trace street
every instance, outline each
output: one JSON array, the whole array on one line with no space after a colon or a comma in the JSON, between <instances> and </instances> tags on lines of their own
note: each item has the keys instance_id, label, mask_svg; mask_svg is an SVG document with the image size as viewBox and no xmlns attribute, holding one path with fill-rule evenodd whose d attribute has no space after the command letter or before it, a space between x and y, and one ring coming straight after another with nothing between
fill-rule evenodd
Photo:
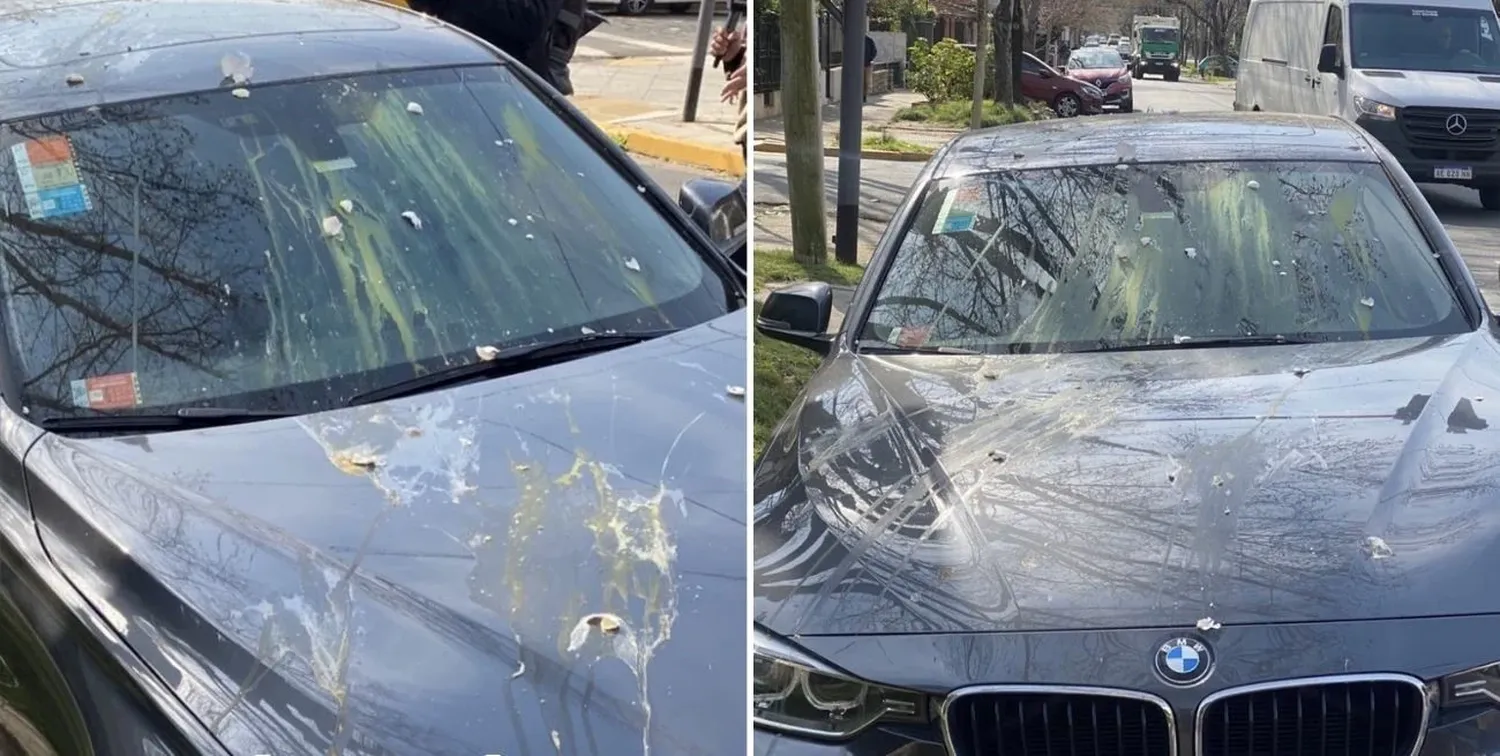
<instances>
[{"instance_id":1,"label":"street","mask_svg":"<svg viewBox=\"0 0 1500 756\"><path fill-rule=\"evenodd\" d=\"M731 181L729 177L698 169L643 157L634 157L635 160L662 189L675 199L682 185L692 179L705 177Z\"/></svg>"},{"instance_id":2,"label":"street","mask_svg":"<svg viewBox=\"0 0 1500 756\"><path fill-rule=\"evenodd\" d=\"M1423 185L1424 194L1436 210L1489 301L1500 307L1500 214L1481 211L1475 191L1458 187ZM861 247L866 249L876 242L890 216L924 167L919 162L861 161ZM1168 83L1155 78L1135 81L1137 114L1102 116L1109 118L1138 118L1141 111L1152 113L1193 112L1228 112L1232 110L1233 86L1187 81ZM757 247L790 247L786 202L785 155L757 154L754 158L754 193ZM838 160L825 159L825 181L830 217L836 205Z\"/></svg>"},{"instance_id":3,"label":"street","mask_svg":"<svg viewBox=\"0 0 1500 756\"><path fill-rule=\"evenodd\" d=\"M651 14L635 17L604 13L607 22L585 36L575 53L577 59L656 57L691 55L694 45L697 21L696 11L685 15ZM725 19L722 13L715 19L715 28L723 24Z\"/></svg>"}]
</instances>

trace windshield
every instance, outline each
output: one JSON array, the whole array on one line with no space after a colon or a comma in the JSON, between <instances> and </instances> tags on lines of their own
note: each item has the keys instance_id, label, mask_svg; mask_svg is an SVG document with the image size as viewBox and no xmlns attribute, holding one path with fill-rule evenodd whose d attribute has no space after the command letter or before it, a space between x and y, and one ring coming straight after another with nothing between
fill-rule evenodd
<instances>
[{"instance_id":1,"label":"windshield","mask_svg":"<svg viewBox=\"0 0 1500 756\"><path fill-rule=\"evenodd\" d=\"M1443 7L1359 4L1351 6L1350 21L1351 65L1356 68L1392 69L1397 70L1500 74L1500 46L1497 42L1497 20L1494 11Z\"/></svg>"},{"instance_id":2,"label":"windshield","mask_svg":"<svg viewBox=\"0 0 1500 756\"><path fill-rule=\"evenodd\" d=\"M1455 333L1470 329L1450 283L1380 165L1256 162L1077 167L977 175L935 182L927 187L876 295L859 338L905 348L949 347L984 352L1055 352L1253 336L1330 340L1358 340Z\"/></svg>"},{"instance_id":3,"label":"windshield","mask_svg":"<svg viewBox=\"0 0 1500 756\"><path fill-rule=\"evenodd\" d=\"M1120 55L1115 51L1100 48L1081 51L1072 56L1068 64L1068 68L1087 69L1120 69L1125 65Z\"/></svg>"},{"instance_id":4,"label":"windshield","mask_svg":"<svg viewBox=\"0 0 1500 756\"><path fill-rule=\"evenodd\" d=\"M630 182L505 68L487 66L348 77L205 93L45 117L0 127L0 189L6 201L0 224L0 292L10 355L29 413L43 418L200 405L295 412L321 410L422 371L475 360L476 345L508 346L555 341L593 332L656 330L690 326L724 314L731 307L728 285Z\"/></svg>"},{"instance_id":5,"label":"windshield","mask_svg":"<svg viewBox=\"0 0 1500 756\"><path fill-rule=\"evenodd\" d=\"M1175 28L1153 27L1144 27L1141 31L1141 38L1144 43L1165 43L1176 42L1178 39L1179 30Z\"/></svg>"}]
</instances>

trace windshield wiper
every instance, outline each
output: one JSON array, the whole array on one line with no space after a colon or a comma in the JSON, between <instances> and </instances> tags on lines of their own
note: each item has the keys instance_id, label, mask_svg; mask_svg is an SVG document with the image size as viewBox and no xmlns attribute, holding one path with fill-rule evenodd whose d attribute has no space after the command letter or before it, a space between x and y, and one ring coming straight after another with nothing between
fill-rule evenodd
<instances>
[{"instance_id":1,"label":"windshield wiper","mask_svg":"<svg viewBox=\"0 0 1500 756\"><path fill-rule=\"evenodd\" d=\"M955 355L977 355L982 353L968 348L945 346L902 346L886 342L865 340L857 342L855 346L858 353L880 354L932 354Z\"/></svg>"},{"instance_id":2,"label":"windshield wiper","mask_svg":"<svg viewBox=\"0 0 1500 756\"><path fill-rule=\"evenodd\" d=\"M255 410L231 407L185 407L169 413L113 414L70 417L55 417L42 420L40 424L43 429L51 431L136 431L169 430L222 426L295 416L297 412L274 410Z\"/></svg>"},{"instance_id":3,"label":"windshield wiper","mask_svg":"<svg viewBox=\"0 0 1500 756\"><path fill-rule=\"evenodd\" d=\"M1081 349L1070 351L1079 352L1114 352L1211 348L1226 348L1256 346L1309 344L1324 342L1313 338L1303 337L1245 335L1229 337L1193 338L1175 339L1171 341L1112 345Z\"/></svg>"},{"instance_id":4,"label":"windshield wiper","mask_svg":"<svg viewBox=\"0 0 1500 756\"><path fill-rule=\"evenodd\" d=\"M442 368L357 395L350 399L346 406L363 405L422 393L426 391L475 379L504 377L564 362L581 357L613 350L675 333L676 329L620 333L587 334L566 340L518 347L499 351L492 357L471 363Z\"/></svg>"}]
</instances>

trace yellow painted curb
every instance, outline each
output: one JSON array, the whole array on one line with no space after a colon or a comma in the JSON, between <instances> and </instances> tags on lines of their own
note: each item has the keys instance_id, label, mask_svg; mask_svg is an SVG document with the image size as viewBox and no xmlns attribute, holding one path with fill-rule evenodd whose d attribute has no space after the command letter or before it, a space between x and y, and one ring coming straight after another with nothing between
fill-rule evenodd
<instances>
[{"instance_id":1,"label":"yellow painted curb","mask_svg":"<svg viewBox=\"0 0 1500 756\"><path fill-rule=\"evenodd\" d=\"M706 145L696 142L664 136L650 131L614 125L605 126L606 131L626 152L669 162L694 166L734 176L743 176L745 172L745 163L740 149L735 145L726 148Z\"/></svg>"}]
</instances>

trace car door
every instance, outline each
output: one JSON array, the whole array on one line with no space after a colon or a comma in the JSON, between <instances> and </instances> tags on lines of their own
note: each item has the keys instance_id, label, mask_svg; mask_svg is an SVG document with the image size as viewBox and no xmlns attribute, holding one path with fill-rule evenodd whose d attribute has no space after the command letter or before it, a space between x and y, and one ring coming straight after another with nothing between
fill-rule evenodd
<instances>
[{"instance_id":1,"label":"car door","mask_svg":"<svg viewBox=\"0 0 1500 756\"><path fill-rule=\"evenodd\" d=\"M1318 72L1316 61L1305 78L1311 91L1309 99L1312 112L1321 115L1341 115L1347 78L1336 74ZM1342 71L1348 59L1345 43L1343 7L1336 3L1330 3L1327 8L1322 37L1318 49L1319 56L1324 45L1334 45L1339 52L1336 59Z\"/></svg>"},{"instance_id":2,"label":"car door","mask_svg":"<svg viewBox=\"0 0 1500 756\"><path fill-rule=\"evenodd\" d=\"M1054 98L1057 90L1058 78L1043 66L1040 62L1029 55L1022 54L1021 71L1022 96L1027 99L1050 103Z\"/></svg>"}]
</instances>

